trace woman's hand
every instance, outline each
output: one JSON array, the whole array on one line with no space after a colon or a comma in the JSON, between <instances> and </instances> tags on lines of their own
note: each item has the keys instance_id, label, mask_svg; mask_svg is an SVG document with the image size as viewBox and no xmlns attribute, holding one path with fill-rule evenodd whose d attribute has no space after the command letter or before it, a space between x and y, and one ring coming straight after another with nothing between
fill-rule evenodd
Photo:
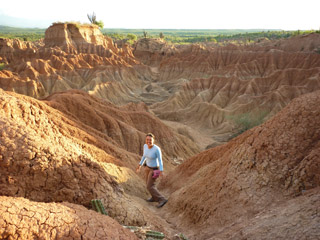
<instances>
[{"instance_id":1,"label":"woman's hand","mask_svg":"<svg viewBox=\"0 0 320 240\"><path fill-rule=\"evenodd\" d=\"M139 173L141 168L141 165L139 165L136 170L137 173Z\"/></svg>"}]
</instances>

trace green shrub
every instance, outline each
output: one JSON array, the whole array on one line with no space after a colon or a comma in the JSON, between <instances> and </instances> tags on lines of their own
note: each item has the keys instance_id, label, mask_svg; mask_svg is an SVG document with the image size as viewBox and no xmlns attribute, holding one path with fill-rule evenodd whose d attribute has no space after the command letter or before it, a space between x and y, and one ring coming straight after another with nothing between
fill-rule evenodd
<instances>
[{"instance_id":1,"label":"green shrub","mask_svg":"<svg viewBox=\"0 0 320 240\"><path fill-rule=\"evenodd\" d=\"M96 25L101 29L103 29L104 25L103 21L99 20L101 21L97 21L96 15L94 12L91 14L87 14L87 16L89 20L91 23L91 24L95 24Z\"/></svg>"},{"instance_id":2,"label":"green shrub","mask_svg":"<svg viewBox=\"0 0 320 240\"><path fill-rule=\"evenodd\" d=\"M97 21L95 24L101 29L103 29L104 25L103 21L99 20L101 21Z\"/></svg>"},{"instance_id":3,"label":"green shrub","mask_svg":"<svg viewBox=\"0 0 320 240\"><path fill-rule=\"evenodd\" d=\"M235 126L237 130L238 131L229 138L231 139L250 129L263 123L265 119L265 118L269 113L269 111L259 111L257 112L249 112L241 114L230 116L226 117L228 118L232 121Z\"/></svg>"},{"instance_id":4,"label":"green shrub","mask_svg":"<svg viewBox=\"0 0 320 240\"><path fill-rule=\"evenodd\" d=\"M136 41L137 40L137 36L135 34L129 33L128 32L127 37L130 41L131 40Z\"/></svg>"},{"instance_id":5,"label":"green shrub","mask_svg":"<svg viewBox=\"0 0 320 240\"><path fill-rule=\"evenodd\" d=\"M143 29L143 34L144 38L147 38L148 36L148 32L144 30Z\"/></svg>"},{"instance_id":6,"label":"green shrub","mask_svg":"<svg viewBox=\"0 0 320 240\"><path fill-rule=\"evenodd\" d=\"M0 63L0 71L4 69L5 69L6 65L5 63Z\"/></svg>"}]
</instances>

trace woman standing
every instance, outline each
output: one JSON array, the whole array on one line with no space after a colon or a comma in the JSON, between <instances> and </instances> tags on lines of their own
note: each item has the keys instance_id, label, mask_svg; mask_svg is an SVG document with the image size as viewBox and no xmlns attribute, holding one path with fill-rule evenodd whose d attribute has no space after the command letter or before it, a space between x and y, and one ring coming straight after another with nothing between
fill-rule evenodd
<instances>
[{"instance_id":1,"label":"woman standing","mask_svg":"<svg viewBox=\"0 0 320 240\"><path fill-rule=\"evenodd\" d=\"M160 170L160 176L164 175L163 174L163 164L161 151L160 147L154 144L154 136L151 132L146 135L146 144L144 144L143 155L140 162L138 167L137 167L136 171L139 172L141 168L141 166L145 166L147 188L151 195L151 198L146 201L151 202L158 202L158 203L157 207L160 208L166 204L167 203L167 199L160 193L156 187L156 179L157 179L155 170Z\"/></svg>"}]
</instances>

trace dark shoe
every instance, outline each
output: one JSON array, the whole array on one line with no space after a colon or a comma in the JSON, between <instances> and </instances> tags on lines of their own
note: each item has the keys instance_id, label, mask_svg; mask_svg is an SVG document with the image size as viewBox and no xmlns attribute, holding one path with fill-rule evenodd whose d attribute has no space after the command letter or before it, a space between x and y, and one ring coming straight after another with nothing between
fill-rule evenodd
<instances>
[{"instance_id":1,"label":"dark shoe","mask_svg":"<svg viewBox=\"0 0 320 240\"><path fill-rule=\"evenodd\" d=\"M161 208L162 207L166 204L168 200L164 200L160 202L159 203L157 207L157 208Z\"/></svg>"},{"instance_id":2,"label":"dark shoe","mask_svg":"<svg viewBox=\"0 0 320 240\"><path fill-rule=\"evenodd\" d=\"M155 201L152 197L146 200L148 202L155 202Z\"/></svg>"}]
</instances>

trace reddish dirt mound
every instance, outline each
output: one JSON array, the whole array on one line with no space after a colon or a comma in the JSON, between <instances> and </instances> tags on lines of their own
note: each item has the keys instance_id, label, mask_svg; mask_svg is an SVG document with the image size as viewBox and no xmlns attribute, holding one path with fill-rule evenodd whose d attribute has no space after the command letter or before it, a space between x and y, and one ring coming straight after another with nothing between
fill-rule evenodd
<instances>
[{"instance_id":1,"label":"reddish dirt mound","mask_svg":"<svg viewBox=\"0 0 320 240\"><path fill-rule=\"evenodd\" d=\"M121 222L128 224L145 224L145 218L136 205L129 206L132 198L126 194L147 198L144 181L137 176L134 171L141 157L146 132L154 132L157 137L156 142L162 148L163 152L166 172L173 168L177 156L187 158L199 152L188 139L175 133L148 112L146 106L142 104L138 105L130 104L126 106L119 107L78 90L54 94L42 102L26 96L0 90L0 134L0 167L0 194L10 196L17 196L40 202L66 201L83 205L89 207L91 199L100 198L109 210L111 215Z\"/></svg>"},{"instance_id":2,"label":"reddish dirt mound","mask_svg":"<svg viewBox=\"0 0 320 240\"><path fill-rule=\"evenodd\" d=\"M41 102L32 98L0 90L1 94L0 121L1 166L0 171L0 195L17 196L40 202L65 201L90 206L90 201L96 198L103 199L104 204L110 209L110 215L115 217L121 222L145 222L138 208L131 207L132 212L123 211L130 200L124 190L109 172L110 166L116 168L125 165L123 161L111 155L115 152L122 152L122 156L133 156L128 152L116 148L110 143L104 142L97 136L92 136L77 128L77 124L60 113ZM143 184L130 169L122 167L127 176L132 176L126 184L141 185L140 190L135 190L143 195ZM92 143L104 143L105 148L99 148Z\"/></svg>"},{"instance_id":3,"label":"reddish dirt mound","mask_svg":"<svg viewBox=\"0 0 320 240\"><path fill-rule=\"evenodd\" d=\"M147 112L146 106L130 104L120 108L78 90L56 94L45 101L38 100L11 92L6 92L0 89L0 195L20 197L39 202L60 202L65 201L81 205L90 208L92 199L101 199L109 215L121 224L143 226L147 224L169 235L176 233L171 226L158 216L154 216L155 206L148 206L144 199L148 197L144 181L134 171L142 156L124 149L131 144L125 141L132 141L137 147L134 151L139 153L144 142L145 134L138 129L138 127L162 130L161 141L171 141L171 146L165 146L167 152L174 152L179 155L185 154L189 151L186 145L182 147L184 137L177 135ZM165 153L165 171L168 172L173 161ZM109 137L107 133L114 128L118 129L121 134L112 133ZM99 127L104 127L108 130L104 132ZM57 110L47 105L55 106Z\"/></svg>"},{"instance_id":4,"label":"reddish dirt mound","mask_svg":"<svg viewBox=\"0 0 320 240\"><path fill-rule=\"evenodd\" d=\"M206 235L205 239L217 238L222 239L319 239L320 235L319 230L320 215L319 217L320 201L320 189L316 189L310 191L302 196L297 197L279 204L273 207L271 207L261 212L247 222L248 221L239 221L231 227L226 229L215 235Z\"/></svg>"},{"instance_id":5,"label":"reddish dirt mound","mask_svg":"<svg viewBox=\"0 0 320 240\"><path fill-rule=\"evenodd\" d=\"M156 141L161 147L164 154L164 160L168 169L171 169L174 161L177 157L185 159L199 152L196 146L187 138L177 134L149 112L147 107L143 104L138 105L132 104L118 107L110 103L89 95L84 92L75 90L53 94L44 100L50 106L59 110L75 122L79 122L78 126L86 132L100 137L127 151L140 155L142 155L142 151L146 133L153 132L156 137ZM122 161L128 163L129 166L136 167L136 160L127 159ZM121 155L116 157L124 159Z\"/></svg>"},{"instance_id":6,"label":"reddish dirt mound","mask_svg":"<svg viewBox=\"0 0 320 240\"><path fill-rule=\"evenodd\" d=\"M0 196L0 212L1 216L0 223L0 238L5 239L89 239L138 239L133 233L123 227L116 221L109 217L85 208L81 206L69 203L45 203L33 202L23 198L16 198Z\"/></svg>"},{"instance_id":7,"label":"reddish dirt mound","mask_svg":"<svg viewBox=\"0 0 320 240\"><path fill-rule=\"evenodd\" d=\"M172 217L176 219L178 224L186 229L197 229L190 235L199 239L216 236L236 224L243 222L253 224L256 216L261 222L265 216L271 221L276 218L269 215L278 204L285 208L287 202L311 189L317 188L316 193L310 195L313 199L309 199L310 203L319 198L320 174L320 91L312 93L304 95L295 99L286 107L274 117L262 125L246 132L226 144L201 153L191 158L178 167L171 173L163 184L172 194L167 205ZM304 198L298 200L292 200L294 205L293 209L284 209L283 212L290 212L288 222L294 222L303 217L293 213L300 207L303 211L308 209L306 205L300 205ZM309 220L304 224L314 227L314 222L312 218L314 211L319 211L319 204L311 207L312 211L308 211L305 216ZM246 234L259 238L259 233L250 228ZM286 233L285 229L291 229L283 225L281 239L291 235ZM294 227L302 231L305 225ZM312 237L315 232L313 231L305 235ZM316 230L316 234L320 235L320 231ZM282 222L281 217L277 221ZM260 223L256 223L257 229Z\"/></svg>"}]
</instances>

